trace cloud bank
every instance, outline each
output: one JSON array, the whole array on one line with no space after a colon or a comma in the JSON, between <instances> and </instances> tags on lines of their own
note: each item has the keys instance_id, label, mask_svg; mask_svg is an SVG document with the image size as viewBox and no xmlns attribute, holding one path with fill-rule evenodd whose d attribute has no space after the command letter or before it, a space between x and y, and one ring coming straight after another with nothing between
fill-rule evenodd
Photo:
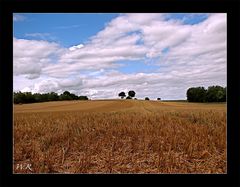
<instances>
[{"instance_id":1,"label":"cloud bank","mask_svg":"<svg viewBox=\"0 0 240 187\"><path fill-rule=\"evenodd\" d=\"M195 16L191 14L186 15L181 19L176 19L168 14L137 14L121 14L106 24L104 29L99 31L86 42L65 48L56 43L42 40L30 40L13 38L14 90L16 91L49 92L54 91L60 93L66 90L70 91L76 94L86 95L93 99L104 98L117 98L118 93L122 91L135 90L138 98L148 97L153 100L160 96L163 99L186 99L186 89L193 86L202 86L219 85L226 86L226 67L227 63L226 58L227 53L226 48L227 37L226 28L226 14L205 14L205 20L195 24L188 24L187 20L187 16ZM120 67L127 66L124 61L131 62L143 62L147 65L142 67L143 71L127 73L120 70ZM154 71L146 73L144 69L154 64Z\"/></svg>"}]
</instances>

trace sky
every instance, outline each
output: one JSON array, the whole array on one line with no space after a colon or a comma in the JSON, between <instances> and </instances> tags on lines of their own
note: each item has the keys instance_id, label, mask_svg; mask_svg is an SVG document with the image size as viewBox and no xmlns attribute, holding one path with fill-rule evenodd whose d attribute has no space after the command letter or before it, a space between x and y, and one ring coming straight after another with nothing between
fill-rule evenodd
<instances>
[{"instance_id":1,"label":"sky","mask_svg":"<svg viewBox=\"0 0 240 187\"><path fill-rule=\"evenodd\" d=\"M188 88L201 86L206 87L214 85L226 86L227 51L226 14L222 13L116 13L88 13L66 14L27 13L23 14L13 14L13 88L14 92L20 91L25 92L40 93L55 92L59 94L67 90L77 95L85 95L92 99L102 99L119 98L117 94L123 91L126 93L130 90L134 90L138 99L148 97L153 100L160 98L165 100L186 99L186 92Z\"/></svg>"}]
</instances>

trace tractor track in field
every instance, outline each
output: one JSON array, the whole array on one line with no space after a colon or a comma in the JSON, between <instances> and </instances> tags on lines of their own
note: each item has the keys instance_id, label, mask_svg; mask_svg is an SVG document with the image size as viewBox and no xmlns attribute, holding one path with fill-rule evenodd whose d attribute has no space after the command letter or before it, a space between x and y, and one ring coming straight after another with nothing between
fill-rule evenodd
<instances>
[{"instance_id":1,"label":"tractor track in field","mask_svg":"<svg viewBox=\"0 0 240 187\"><path fill-rule=\"evenodd\" d=\"M91 100L89 101L63 101L51 102L37 103L18 105L14 105L14 113L29 113L36 112L34 113L43 112L67 112L71 111L84 112L96 112L100 113L113 112L137 112L149 114L152 114L164 111L185 111L200 110L199 107L201 107L201 110L209 110L209 105L199 105L188 103L178 103L174 102L170 103L156 101L134 100ZM212 105L214 110L222 110L224 107L224 105Z\"/></svg>"},{"instance_id":2,"label":"tractor track in field","mask_svg":"<svg viewBox=\"0 0 240 187\"><path fill-rule=\"evenodd\" d=\"M145 111L143 112L152 113L153 113L153 111L146 107L146 103L140 102L141 103L140 107Z\"/></svg>"}]
</instances>

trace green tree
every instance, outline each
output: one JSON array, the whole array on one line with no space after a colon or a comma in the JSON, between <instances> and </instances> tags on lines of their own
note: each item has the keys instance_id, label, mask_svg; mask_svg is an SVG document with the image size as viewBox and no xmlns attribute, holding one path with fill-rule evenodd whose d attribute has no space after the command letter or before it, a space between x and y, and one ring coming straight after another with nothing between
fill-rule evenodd
<instances>
[{"instance_id":1,"label":"green tree","mask_svg":"<svg viewBox=\"0 0 240 187\"><path fill-rule=\"evenodd\" d=\"M88 97L86 96L79 96L79 100L88 100Z\"/></svg>"},{"instance_id":2,"label":"green tree","mask_svg":"<svg viewBox=\"0 0 240 187\"><path fill-rule=\"evenodd\" d=\"M119 98L120 96L122 100L125 96L126 98L126 96L125 92L121 92L118 94Z\"/></svg>"},{"instance_id":3,"label":"green tree","mask_svg":"<svg viewBox=\"0 0 240 187\"><path fill-rule=\"evenodd\" d=\"M135 93L136 95L135 91L132 90L128 92L128 96L132 97L131 98L135 97Z\"/></svg>"},{"instance_id":4,"label":"green tree","mask_svg":"<svg viewBox=\"0 0 240 187\"><path fill-rule=\"evenodd\" d=\"M187 91L187 100L190 102L205 102L206 100L206 92L207 92L205 88L203 87L191 87L193 88L189 88Z\"/></svg>"},{"instance_id":5,"label":"green tree","mask_svg":"<svg viewBox=\"0 0 240 187\"><path fill-rule=\"evenodd\" d=\"M33 95L35 99L35 102L43 102L42 94L38 93L34 93Z\"/></svg>"},{"instance_id":6,"label":"green tree","mask_svg":"<svg viewBox=\"0 0 240 187\"><path fill-rule=\"evenodd\" d=\"M226 90L227 89L226 86L223 90L224 92L223 99L222 97L223 102L226 102L227 97L226 99L226 93L227 95Z\"/></svg>"},{"instance_id":7,"label":"green tree","mask_svg":"<svg viewBox=\"0 0 240 187\"><path fill-rule=\"evenodd\" d=\"M25 103L25 94L20 91L18 92L14 92L14 103L16 104Z\"/></svg>"},{"instance_id":8,"label":"green tree","mask_svg":"<svg viewBox=\"0 0 240 187\"><path fill-rule=\"evenodd\" d=\"M226 88L224 88L220 86L216 85L218 86L212 86L208 87L207 94L206 93L207 102L225 102L226 100Z\"/></svg>"},{"instance_id":9,"label":"green tree","mask_svg":"<svg viewBox=\"0 0 240 187\"><path fill-rule=\"evenodd\" d=\"M32 103L36 102L35 99L34 94L33 96L31 92L25 92L21 93L23 92L19 92L15 93L15 91L13 95L14 97L14 102L15 104L24 103Z\"/></svg>"},{"instance_id":10,"label":"green tree","mask_svg":"<svg viewBox=\"0 0 240 187\"><path fill-rule=\"evenodd\" d=\"M42 95L41 93L42 102L45 102L50 101L49 94L47 93L43 93Z\"/></svg>"},{"instance_id":11,"label":"green tree","mask_svg":"<svg viewBox=\"0 0 240 187\"><path fill-rule=\"evenodd\" d=\"M70 95L71 100L78 100L80 98L78 96L72 93Z\"/></svg>"},{"instance_id":12,"label":"green tree","mask_svg":"<svg viewBox=\"0 0 240 187\"><path fill-rule=\"evenodd\" d=\"M52 92L48 94L48 100L51 101L55 101L59 100L59 97L57 93L53 92Z\"/></svg>"},{"instance_id":13,"label":"green tree","mask_svg":"<svg viewBox=\"0 0 240 187\"><path fill-rule=\"evenodd\" d=\"M193 87L188 89L187 92L187 100L190 102L225 102L226 100L226 87L224 88L220 86L216 85L218 86L209 86L207 90L203 87Z\"/></svg>"},{"instance_id":14,"label":"green tree","mask_svg":"<svg viewBox=\"0 0 240 187\"><path fill-rule=\"evenodd\" d=\"M71 95L72 94L68 91L64 91L59 97L60 100L72 100Z\"/></svg>"}]
</instances>

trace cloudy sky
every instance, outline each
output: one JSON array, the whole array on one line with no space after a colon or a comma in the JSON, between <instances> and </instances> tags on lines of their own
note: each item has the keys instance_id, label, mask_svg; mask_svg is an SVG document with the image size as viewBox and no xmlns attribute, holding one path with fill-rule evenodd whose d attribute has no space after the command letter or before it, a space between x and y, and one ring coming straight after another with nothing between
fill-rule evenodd
<instances>
[{"instance_id":1,"label":"cloudy sky","mask_svg":"<svg viewBox=\"0 0 240 187\"><path fill-rule=\"evenodd\" d=\"M118 92L134 90L138 99L148 97L153 100L158 97L165 99L186 99L186 90L190 87L202 86L207 87L213 85L226 86L226 68L227 64L226 57L227 53L226 48L226 14L178 14L151 14L147 13L113 14L97 13L99 14L13 14L13 21L14 30L13 37L13 85L14 91L29 91L36 93L56 92L60 94L67 90L78 95L86 95L91 99L118 98Z\"/></svg>"}]
</instances>

